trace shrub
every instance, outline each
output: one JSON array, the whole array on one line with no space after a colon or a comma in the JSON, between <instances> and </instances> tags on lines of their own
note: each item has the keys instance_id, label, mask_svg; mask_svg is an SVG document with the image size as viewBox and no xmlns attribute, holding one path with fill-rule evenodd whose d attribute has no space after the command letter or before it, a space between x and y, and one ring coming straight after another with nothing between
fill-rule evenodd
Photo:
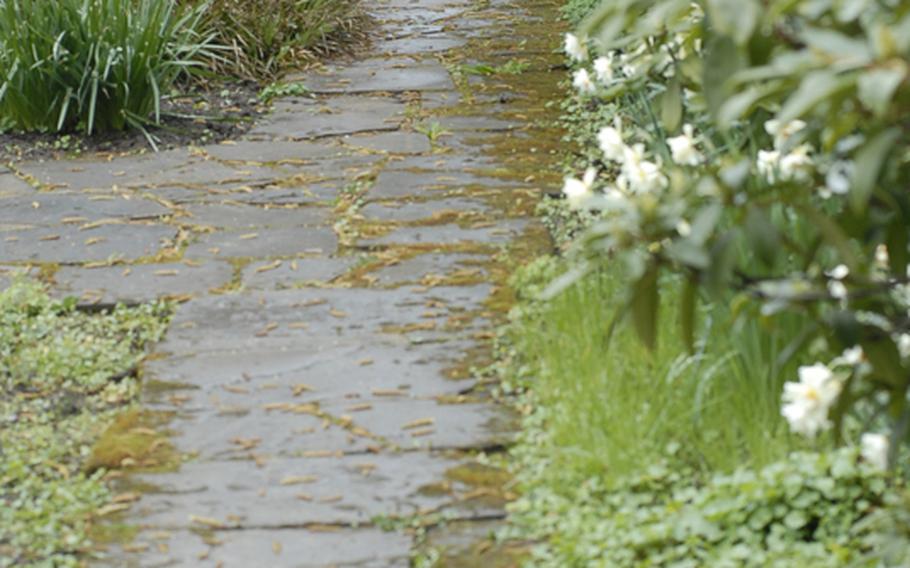
<instances>
[{"instance_id":1,"label":"shrub","mask_svg":"<svg viewBox=\"0 0 910 568\"><path fill-rule=\"evenodd\" d=\"M204 16L204 25L215 37L215 42L225 50L210 60L214 71L228 75L256 79L273 79L289 68L299 65L315 55L331 52L362 35L365 19L358 0L264 0L253 2L246 0L211 0Z\"/></svg>"},{"instance_id":2,"label":"shrub","mask_svg":"<svg viewBox=\"0 0 910 568\"><path fill-rule=\"evenodd\" d=\"M143 126L150 120L159 121L161 95L170 89L176 79L195 64L195 59L205 51L205 40L198 34L197 27L203 6L182 12L172 0L1 0L0 8L0 115L6 126L29 131L84 131L89 133Z\"/></svg>"},{"instance_id":3,"label":"shrub","mask_svg":"<svg viewBox=\"0 0 910 568\"><path fill-rule=\"evenodd\" d=\"M910 429L910 296L907 285L910 233L910 170L903 127L910 99L910 4L856 1L728 0L612 0L602 3L575 35L567 37L567 51L580 64L572 81L587 104L612 103L613 117L589 143L602 150L584 179L567 179L565 190L572 204L600 212L583 242L589 265L620 262L628 268L627 311L644 343L653 347L658 335L661 274L676 273L688 283L676 303L683 336L692 349L698 336L696 305L701 301L732 305L737 313L773 328L783 315L799 317L810 326L782 351L778 365L810 357L820 363L800 368L800 381L786 384L783 412L793 429L810 439L827 430L863 442L869 462L894 464ZM889 431L890 443L877 432L859 436L865 429ZM589 49L596 60L589 68Z\"/></svg>"}]
</instances>

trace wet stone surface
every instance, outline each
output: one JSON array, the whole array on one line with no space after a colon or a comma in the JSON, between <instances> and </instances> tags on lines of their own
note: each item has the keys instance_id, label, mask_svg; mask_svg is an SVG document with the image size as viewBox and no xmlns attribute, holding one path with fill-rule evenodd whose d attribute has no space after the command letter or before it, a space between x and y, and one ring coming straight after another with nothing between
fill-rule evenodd
<instances>
[{"instance_id":1,"label":"wet stone surface","mask_svg":"<svg viewBox=\"0 0 910 568\"><path fill-rule=\"evenodd\" d=\"M475 370L489 361L491 340L507 306L502 294L510 268L550 246L531 217L543 184L544 156L560 137L540 126L552 118L542 105L562 73L553 73L555 6L546 1L477 3L467 0L364 0L379 24L371 51L294 77L312 90L312 96L282 98L243 138L213 145L126 156L98 155L67 161L22 163L0 173L0 289L20 270L45 280L57 296L74 296L85 304L177 300L170 331L143 367L142 406L172 417L165 427L183 463L166 471L130 471L116 483L118 491L142 491L142 497L110 522L136 528L125 541L99 545L91 563L109 566L291 567L296 566L408 566L421 541L409 528L425 516L443 512L457 529L433 528L429 545L465 551L497 526L505 496L450 473L475 462L476 452L498 453L513 437L516 419L506 407L493 403L484 377ZM461 72L464 64L504 65L528 51L524 74L480 77Z\"/></svg>"}]
</instances>

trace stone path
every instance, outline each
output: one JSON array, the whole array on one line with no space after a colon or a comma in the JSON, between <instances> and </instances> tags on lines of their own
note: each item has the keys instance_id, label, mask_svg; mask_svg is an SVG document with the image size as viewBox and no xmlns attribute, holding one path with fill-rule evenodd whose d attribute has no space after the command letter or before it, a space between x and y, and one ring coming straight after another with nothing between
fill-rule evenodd
<instances>
[{"instance_id":1,"label":"stone path","mask_svg":"<svg viewBox=\"0 0 910 568\"><path fill-rule=\"evenodd\" d=\"M0 275L25 267L53 283L55 292L100 305L168 297L180 301L171 329L144 370L146 407L172 414L173 443L188 459L174 472L132 474L128 483L146 492L120 522L143 527L132 542L109 549L106 564L118 566L408 566L416 541L411 531L383 530L429 512L443 512L452 523L429 534L429 543L451 549L449 565L482 565L466 549L502 516L503 492L477 481L495 476L474 461L476 451L498 451L509 440L516 418L492 402L470 367L484 362L494 327L509 301L504 282L512 266L550 246L543 230L531 217L542 188L553 184L544 171L558 135L538 123L550 115L543 103L561 73L553 71L555 3L455 0L368 0L367 5L379 22L379 38L366 56L299 76L315 96L278 100L273 113L240 141L149 155L24 164L0 175Z\"/></svg>"}]
</instances>

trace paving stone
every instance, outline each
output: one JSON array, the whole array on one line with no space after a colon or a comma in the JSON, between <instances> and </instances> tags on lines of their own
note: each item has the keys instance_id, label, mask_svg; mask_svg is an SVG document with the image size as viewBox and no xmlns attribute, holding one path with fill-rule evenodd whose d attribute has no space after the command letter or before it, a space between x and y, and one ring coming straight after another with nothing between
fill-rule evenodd
<instances>
[{"instance_id":1,"label":"paving stone","mask_svg":"<svg viewBox=\"0 0 910 568\"><path fill-rule=\"evenodd\" d=\"M490 261L490 257L485 255L450 253L427 253L406 260L396 264L384 267L369 274L377 278L377 282L384 285L413 283L417 283L429 276L438 275L448 275L458 271L476 271L481 277L488 272L482 267Z\"/></svg>"},{"instance_id":2,"label":"paving stone","mask_svg":"<svg viewBox=\"0 0 910 568\"><path fill-rule=\"evenodd\" d=\"M307 86L315 92L322 93L404 92L409 91L442 90L454 90L454 85L447 70L440 63L430 62L415 63L409 59L397 59L377 58L362 60L349 65L330 67L328 73L317 76L309 76L306 80Z\"/></svg>"},{"instance_id":3,"label":"paving stone","mask_svg":"<svg viewBox=\"0 0 910 568\"><path fill-rule=\"evenodd\" d=\"M263 207L251 205L220 203L206 203L202 204L187 204L182 209L189 215L180 220L198 225L211 226L226 229L246 229L258 227L292 227L325 225L330 221L331 211L325 208L317 207Z\"/></svg>"},{"instance_id":4,"label":"paving stone","mask_svg":"<svg viewBox=\"0 0 910 568\"><path fill-rule=\"evenodd\" d=\"M0 199L0 224L10 224L14 223L47 226L65 222L79 226L94 221L113 218L126 219L149 219L171 214L171 210L157 202L139 197L104 194L85 194L54 192L36 192L25 199L18 197Z\"/></svg>"},{"instance_id":5,"label":"paving stone","mask_svg":"<svg viewBox=\"0 0 910 568\"><path fill-rule=\"evenodd\" d=\"M29 197L36 193L34 189L27 183L9 171L4 169L0 169L0 199L11 197Z\"/></svg>"},{"instance_id":6,"label":"paving stone","mask_svg":"<svg viewBox=\"0 0 910 568\"><path fill-rule=\"evenodd\" d=\"M102 225L90 230L83 230L71 225L52 227L29 228L12 231L4 231L0 227L0 262L33 262L70 264L103 261L112 259L133 260L154 255L164 246L173 245L177 230L173 227L157 224L133 224ZM92 244L92 239L99 239Z\"/></svg>"},{"instance_id":7,"label":"paving stone","mask_svg":"<svg viewBox=\"0 0 910 568\"><path fill-rule=\"evenodd\" d=\"M329 282L347 272L355 262L355 258L321 258L303 258L290 261L282 261L279 265L274 262L260 262L254 263L244 268L241 282L247 288L278 289L292 287L317 282Z\"/></svg>"},{"instance_id":8,"label":"paving stone","mask_svg":"<svg viewBox=\"0 0 910 568\"><path fill-rule=\"evenodd\" d=\"M365 568L407 568L410 564L411 536L372 528L335 530L315 528L311 531L304 528L291 528L274 531L260 530L225 531L217 533L218 545L207 544L199 533L188 531L158 532L148 536L140 535L133 543L133 548L147 546L147 552L139 557L121 550L119 555L110 555L108 562L120 568L146 568L185 565L187 559L193 559L192 565L202 568L247 568L266 565L270 568L324 568L334 566L353 566Z\"/></svg>"},{"instance_id":9,"label":"paving stone","mask_svg":"<svg viewBox=\"0 0 910 568\"><path fill-rule=\"evenodd\" d=\"M374 335L391 326L400 327L425 323L428 305L458 306L459 310L479 310L492 289L490 284L466 287L441 287L414 289L399 288L394 290L308 289L272 291L259 291L202 298L181 306L174 317L171 330L159 348L172 353L197 353L203 351L227 351L236 349L273 348L321 349L327 342L338 343L362 341L357 335ZM401 342L414 341L414 338L400 337ZM306 322L308 327L298 327L293 324ZM425 335L433 337L429 330ZM261 332L269 327L267 334Z\"/></svg>"},{"instance_id":10,"label":"paving stone","mask_svg":"<svg viewBox=\"0 0 910 568\"><path fill-rule=\"evenodd\" d=\"M378 51L394 55L409 55L423 53L444 52L462 46L466 43L464 39L460 38L436 36L418 36L414 37L407 37L379 42L375 46Z\"/></svg>"},{"instance_id":11,"label":"paving stone","mask_svg":"<svg viewBox=\"0 0 910 568\"><path fill-rule=\"evenodd\" d=\"M446 471L456 467L460 462L424 452L394 454L266 459L258 465L254 460L231 461L199 461L184 463L178 472L134 476L136 482L153 484L158 490L146 494L131 510L144 527L169 530L207 527L193 522L192 518L212 519L231 527L255 529L302 526L310 523L329 524L365 523L378 515L408 515L443 504L447 497L427 494L420 489L443 478ZM293 484L281 482L290 478L304 478L311 476L317 479L310 483ZM310 500L298 498L303 492Z\"/></svg>"},{"instance_id":12,"label":"paving stone","mask_svg":"<svg viewBox=\"0 0 910 568\"><path fill-rule=\"evenodd\" d=\"M337 136L372 131L397 131L404 118L405 105L393 98L380 96L370 97L348 96L350 97L333 97L323 101L308 99L290 99L278 101L272 115L252 130L251 135L272 135L293 138L310 138L328 136Z\"/></svg>"},{"instance_id":13,"label":"paving stone","mask_svg":"<svg viewBox=\"0 0 910 568\"><path fill-rule=\"evenodd\" d=\"M511 220L507 222L501 222L488 226L473 228L466 228L453 224L421 226L400 227L385 235L374 238L360 239L356 242L361 246L370 246L400 244L423 244L427 243L450 244L470 242L477 242L489 244L503 244L512 240L521 234L528 223L523 220Z\"/></svg>"},{"instance_id":14,"label":"paving stone","mask_svg":"<svg viewBox=\"0 0 910 568\"><path fill-rule=\"evenodd\" d=\"M340 153L338 148L324 142L296 140L257 140L253 139L227 142L203 147L204 152L218 160L247 162L272 163L293 160L318 160L336 156Z\"/></svg>"},{"instance_id":15,"label":"paving stone","mask_svg":"<svg viewBox=\"0 0 910 568\"><path fill-rule=\"evenodd\" d=\"M152 301L160 297L202 294L214 288L222 287L231 281L233 270L228 263L213 261L198 266L179 263L147 264L128 266L113 266L87 269L79 267L63 267L54 274L55 283L54 290L56 294L73 296L108 303L124 302L129 303L138 303Z\"/></svg>"},{"instance_id":16,"label":"paving stone","mask_svg":"<svg viewBox=\"0 0 910 568\"><path fill-rule=\"evenodd\" d=\"M481 201L462 198L449 198L424 201L409 201L399 200L380 202L370 202L358 210L358 214L365 219L371 221L386 221L411 222L429 219L449 213L470 213L481 214L491 211L489 207Z\"/></svg>"},{"instance_id":17,"label":"paving stone","mask_svg":"<svg viewBox=\"0 0 910 568\"><path fill-rule=\"evenodd\" d=\"M342 138L345 145L385 152L392 154L419 154L431 151L431 146L427 137L423 134L416 132L383 132L371 134L349 136Z\"/></svg>"},{"instance_id":18,"label":"paving stone","mask_svg":"<svg viewBox=\"0 0 910 568\"><path fill-rule=\"evenodd\" d=\"M302 227L258 228L250 229L249 232L237 231L223 231L202 235L185 250L184 258L192 260L210 258L259 258L284 257L307 254L333 253L337 246L337 237L330 227L300 226Z\"/></svg>"}]
</instances>

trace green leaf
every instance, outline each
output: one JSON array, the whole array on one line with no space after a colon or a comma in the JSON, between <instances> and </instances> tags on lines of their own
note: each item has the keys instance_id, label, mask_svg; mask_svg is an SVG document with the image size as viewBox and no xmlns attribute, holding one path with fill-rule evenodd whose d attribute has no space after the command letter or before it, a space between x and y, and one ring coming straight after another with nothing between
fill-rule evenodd
<instances>
[{"instance_id":1,"label":"green leaf","mask_svg":"<svg viewBox=\"0 0 910 568\"><path fill-rule=\"evenodd\" d=\"M711 260L707 252L703 247L689 239L679 239L671 242L664 247L665 254L668 258L681 264L699 270L704 270L709 266Z\"/></svg>"},{"instance_id":2,"label":"green leaf","mask_svg":"<svg viewBox=\"0 0 910 568\"><path fill-rule=\"evenodd\" d=\"M669 133L673 133L677 131L681 125L683 114L683 108L679 75L677 72L667 86L666 90L662 93L660 98L661 114L661 119L664 129Z\"/></svg>"},{"instance_id":3,"label":"green leaf","mask_svg":"<svg viewBox=\"0 0 910 568\"><path fill-rule=\"evenodd\" d=\"M905 79L907 68L902 64L888 68L877 68L871 69L861 74L857 81L859 100L878 117L884 116L888 111L890 103L897 89Z\"/></svg>"},{"instance_id":4,"label":"green leaf","mask_svg":"<svg viewBox=\"0 0 910 568\"><path fill-rule=\"evenodd\" d=\"M731 128L733 122L747 115L761 100L774 94L779 88L778 83L774 83L761 86L753 86L742 92L735 94L724 101L717 113L717 122L721 129Z\"/></svg>"},{"instance_id":5,"label":"green leaf","mask_svg":"<svg viewBox=\"0 0 910 568\"><path fill-rule=\"evenodd\" d=\"M657 317L659 305L658 278L659 269L656 264L652 263L641 278L633 285L631 306L634 326L641 341L648 349L652 350L656 347L657 333Z\"/></svg>"},{"instance_id":6,"label":"green leaf","mask_svg":"<svg viewBox=\"0 0 910 568\"><path fill-rule=\"evenodd\" d=\"M745 233L748 243L758 259L766 266L773 266L780 252L780 236L777 230L764 210L753 207L747 212L745 227Z\"/></svg>"},{"instance_id":7,"label":"green leaf","mask_svg":"<svg viewBox=\"0 0 910 568\"><path fill-rule=\"evenodd\" d=\"M730 37L739 45L744 45L751 37L758 23L761 12L761 8L757 0L707 0L707 13L710 24L719 34Z\"/></svg>"},{"instance_id":8,"label":"green leaf","mask_svg":"<svg viewBox=\"0 0 910 568\"><path fill-rule=\"evenodd\" d=\"M805 115L823 101L829 101L838 93L851 87L854 83L853 75L840 76L830 70L812 72L805 76L794 94L787 99L777 118L783 124Z\"/></svg>"},{"instance_id":9,"label":"green leaf","mask_svg":"<svg viewBox=\"0 0 910 568\"><path fill-rule=\"evenodd\" d=\"M851 208L858 213L865 211L881 170L889 154L900 134L900 129L892 128L879 133L865 144L855 155L855 167L849 196Z\"/></svg>"},{"instance_id":10,"label":"green leaf","mask_svg":"<svg viewBox=\"0 0 910 568\"><path fill-rule=\"evenodd\" d=\"M695 322L697 299L697 280L694 275L690 275L686 280L684 284L680 301L680 322L683 340L690 353L694 353L695 339Z\"/></svg>"},{"instance_id":11,"label":"green leaf","mask_svg":"<svg viewBox=\"0 0 910 568\"><path fill-rule=\"evenodd\" d=\"M704 65L703 86L705 96L709 109L715 118L722 104L732 92L732 85L728 79L745 67L746 62L742 52L732 39L722 36L713 39L708 45Z\"/></svg>"}]
</instances>

